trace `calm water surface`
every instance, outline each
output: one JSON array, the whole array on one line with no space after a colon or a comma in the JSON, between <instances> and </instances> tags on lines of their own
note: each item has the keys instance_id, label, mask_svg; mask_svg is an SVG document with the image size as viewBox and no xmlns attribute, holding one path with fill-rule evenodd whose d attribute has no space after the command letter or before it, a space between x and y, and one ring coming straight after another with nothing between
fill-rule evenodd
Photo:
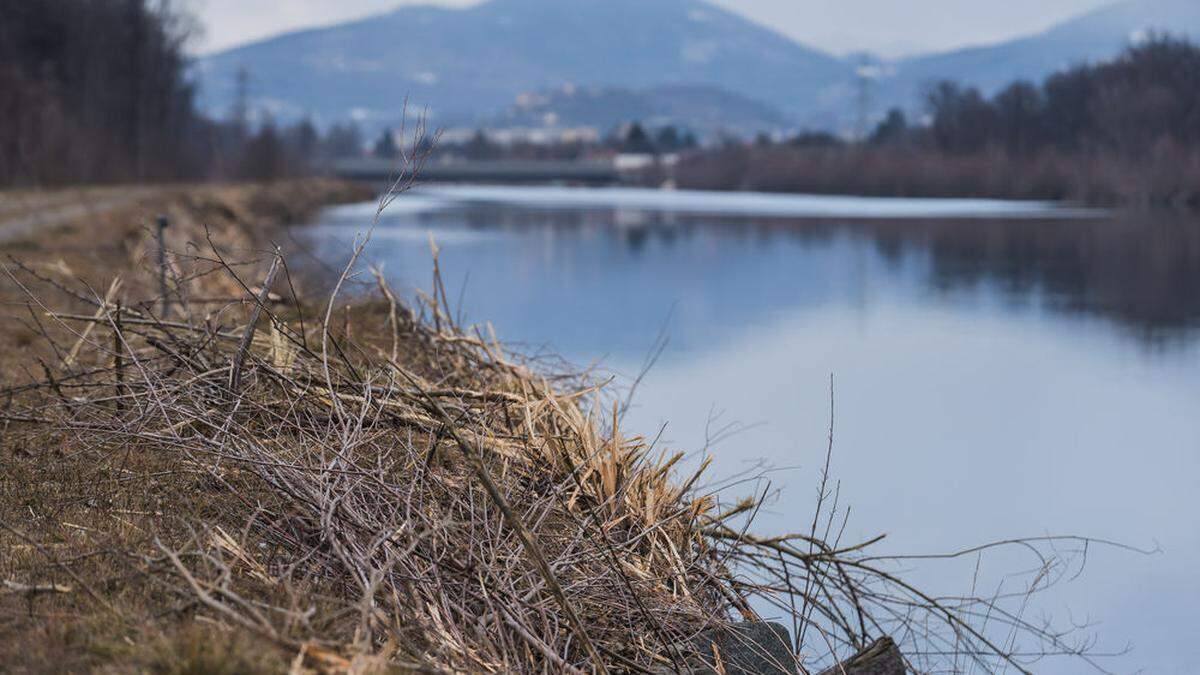
<instances>
[{"instance_id":1,"label":"calm water surface","mask_svg":"<svg viewBox=\"0 0 1200 675\"><path fill-rule=\"evenodd\" d=\"M462 310L469 321L491 321L499 335L533 353L544 348L633 378L664 328L670 342L640 389L626 425L650 436L660 431L667 447L699 450L718 429L737 430L712 447L715 477L766 473L779 495L757 522L762 532L807 530L829 429L829 375L835 380L836 421L833 469L850 512L847 540L889 534L880 547L890 553L944 552L995 539L1068 533L1115 540L1162 552L1146 556L1101 546L1089 549L1085 573L1032 600L1025 618L1086 626L1079 635L1096 638L1096 652L1133 651L1098 663L1111 672L1200 673L1200 642L1194 638L1200 583L1200 223L1182 218L1128 218L1038 205L980 201L877 200L546 188L439 187L406 194L390 208L367 251L400 289L428 288L431 273L428 232L436 238L451 295L462 289ZM342 261L355 234L371 222L373 203L331 209L310 232L323 258ZM975 557L948 564L913 564L907 574L941 594L967 594L975 577ZM979 588L1019 588L1029 561L996 554L980 561ZM1048 660L1032 667L1036 672L1094 672L1075 662ZM763 483L732 488L744 493Z\"/></svg>"}]
</instances>

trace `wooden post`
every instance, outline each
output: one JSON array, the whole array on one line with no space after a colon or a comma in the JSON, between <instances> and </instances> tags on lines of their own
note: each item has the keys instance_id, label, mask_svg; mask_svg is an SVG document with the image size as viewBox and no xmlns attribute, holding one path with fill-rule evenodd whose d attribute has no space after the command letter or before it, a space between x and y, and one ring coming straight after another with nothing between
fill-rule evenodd
<instances>
[{"instance_id":1,"label":"wooden post","mask_svg":"<svg viewBox=\"0 0 1200 675\"><path fill-rule=\"evenodd\" d=\"M237 392L239 388L242 367L253 339L256 326L260 318L264 305L269 299L270 289L279 270L281 261L281 254L276 248L275 256L260 290L249 320L234 358L230 374L229 386L232 391Z\"/></svg>"},{"instance_id":2,"label":"wooden post","mask_svg":"<svg viewBox=\"0 0 1200 675\"><path fill-rule=\"evenodd\" d=\"M122 412L123 408L123 403L120 398L124 392L123 381L124 383L123 370L124 366L123 351L122 326L121 319L122 310L120 302L118 300L115 311L113 339L116 394L118 398L115 401L115 407L118 414Z\"/></svg>"},{"instance_id":3,"label":"wooden post","mask_svg":"<svg viewBox=\"0 0 1200 675\"><path fill-rule=\"evenodd\" d=\"M159 266L159 282L161 298L161 307L160 314L162 318L168 317L170 305L168 296L166 262L166 251L164 231L169 225L169 221L166 215L160 214L157 219L158 262Z\"/></svg>"}]
</instances>

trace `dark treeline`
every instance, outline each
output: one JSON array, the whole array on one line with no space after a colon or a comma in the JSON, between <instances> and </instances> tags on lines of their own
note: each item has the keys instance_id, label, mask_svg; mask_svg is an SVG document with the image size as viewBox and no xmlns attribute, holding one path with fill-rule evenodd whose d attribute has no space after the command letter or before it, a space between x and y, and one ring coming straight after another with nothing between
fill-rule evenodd
<instances>
[{"instance_id":1,"label":"dark treeline","mask_svg":"<svg viewBox=\"0 0 1200 675\"><path fill-rule=\"evenodd\" d=\"M740 145L689 157L679 169L679 184L695 187L854 193L906 196L981 196L1062 199L1104 204L1166 204L1200 206L1200 49L1184 40L1158 36L1130 48L1111 62L1077 66L1050 76L1042 83L1016 82L988 98L975 89L944 81L930 88L925 97L927 118L913 125L900 110L892 110L865 140L850 143L821 133L804 134L778 144L762 139L752 146Z\"/></svg>"},{"instance_id":2,"label":"dark treeline","mask_svg":"<svg viewBox=\"0 0 1200 675\"><path fill-rule=\"evenodd\" d=\"M183 78L182 42L187 29L169 7L153 8L141 0L0 0L0 120L0 183L81 181L105 177L135 178L196 171L186 139L196 138L199 121L193 112L191 88Z\"/></svg>"},{"instance_id":3,"label":"dark treeline","mask_svg":"<svg viewBox=\"0 0 1200 675\"><path fill-rule=\"evenodd\" d=\"M1163 146L1192 149L1200 147L1200 49L1188 42L1160 36L1128 49L1115 61L1094 66L1081 66L1050 76L1040 87L1030 82L1015 82L987 100L975 89L942 82L926 95L933 122L927 132L938 149L962 155L998 147L1013 155L1028 155L1049 149L1066 152L1107 153L1133 159L1153 156ZM876 136L903 140L905 135L887 126L876 131Z\"/></svg>"},{"instance_id":4,"label":"dark treeline","mask_svg":"<svg viewBox=\"0 0 1200 675\"><path fill-rule=\"evenodd\" d=\"M354 127L335 127L322 139L307 121L281 129L268 119L250 125L244 103L222 121L209 120L196 112L193 88L186 77L187 61L183 49L194 24L168 0L0 0L0 185L42 185L70 183L223 178L271 178L305 172L313 160L324 155L360 152L361 142Z\"/></svg>"}]
</instances>

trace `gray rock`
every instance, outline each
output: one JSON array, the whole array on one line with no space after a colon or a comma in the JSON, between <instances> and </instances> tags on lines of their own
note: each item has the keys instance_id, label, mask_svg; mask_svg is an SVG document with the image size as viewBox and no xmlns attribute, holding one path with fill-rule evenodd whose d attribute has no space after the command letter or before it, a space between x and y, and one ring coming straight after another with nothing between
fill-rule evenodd
<instances>
[{"instance_id":1,"label":"gray rock","mask_svg":"<svg viewBox=\"0 0 1200 675\"><path fill-rule=\"evenodd\" d=\"M800 672L791 645L788 631L782 624L767 622L744 622L731 625L727 628L706 630L695 637L685 649L686 657L685 672L696 675L714 675L718 673L729 675L795 675ZM820 675L906 675L907 671L903 656L895 642L888 636L875 641L854 656L817 674ZM661 673L674 672L674 669L662 669Z\"/></svg>"},{"instance_id":2,"label":"gray rock","mask_svg":"<svg viewBox=\"0 0 1200 675\"><path fill-rule=\"evenodd\" d=\"M723 671L727 675L794 675L797 671L787 629L778 623L760 622L743 622L721 629L713 629L705 631L692 640L693 653L688 660L689 673L706 675ZM717 669L718 662L722 670Z\"/></svg>"},{"instance_id":3,"label":"gray rock","mask_svg":"<svg viewBox=\"0 0 1200 675\"><path fill-rule=\"evenodd\" d=\"M907 671L902 654L897 646L891 638L885 637L877 640L853 657L841 663L823 671L818 675L905 675Z\"/></svg>"}]
</instances>

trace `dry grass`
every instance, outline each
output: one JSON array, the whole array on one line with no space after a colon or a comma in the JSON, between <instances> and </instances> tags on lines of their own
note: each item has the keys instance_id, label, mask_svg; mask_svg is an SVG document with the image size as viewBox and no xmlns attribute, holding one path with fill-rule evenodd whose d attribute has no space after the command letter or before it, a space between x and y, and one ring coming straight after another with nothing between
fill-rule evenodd
<instances>
[{"instance_id":1,"label":"dry grass","mask_svg":"<svg viewBox=\"0 0 1200 675\"><path fill-rule=\"evenodd\" d=\"M680 475L681 458L619 428L616 396L585 378L534 369L481 330L455 324L439 282L417 306L402 305L380 277L377 297L345 305L333 295L308 302L268 242L278 231L240 228L241 215L223 224L180 216L169 233L168 317L162 314L150 233L141 230L121 249L132 263L115 279L86 278L72 267L15 260L6 266L12 291L27 303L29 345L2 395L4 482L0 490L0 576L23 589L0 595L0 664L14 671L99 670L149 672L399 671L542 672L682 670L697 662L684 648L703 630L746 618L772 604L793 618L801 655L849 654L882 635L894 634L922 670L959 657L988 667L1010 662L1022 670L1024 643L995 641L979 621L1037 639L1042 651L1073 652L1059 636L1005 608L1006 598L934 598L907 584L864 544L840 545L825 486L809 532L770 539L747 534L758 500L727 505L695 487L702 468ZM1048 577L1054 560L1041 557Z\"/></svg>"}]
</instances>

